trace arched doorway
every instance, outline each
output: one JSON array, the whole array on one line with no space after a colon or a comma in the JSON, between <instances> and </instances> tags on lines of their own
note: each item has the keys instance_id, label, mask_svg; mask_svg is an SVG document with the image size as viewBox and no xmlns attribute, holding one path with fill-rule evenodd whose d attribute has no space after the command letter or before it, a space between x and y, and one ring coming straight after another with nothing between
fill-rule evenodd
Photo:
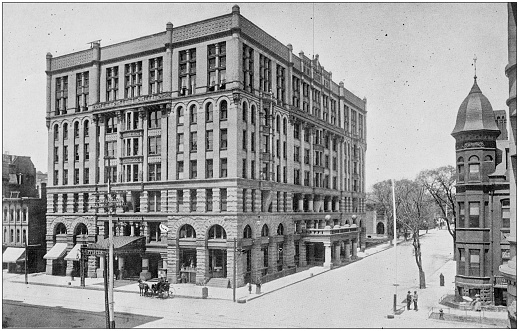
<instances>
[{"instance_id":1,"label":"arched doorway","mask_svg":"<svg viewBox=\"0 0 519 331\"><path fill-rule=\"evenodd\" d=\"M208 236L209 260L209 276L212 278L227 278L227 254L226 243L227 239L225 230L222 226L218 225L214 225L209 229Z\"/></svg>"},{"instance_id":2,"label":"arched doorway","mask_svg":"<svg viewBox=\"0 0 519 331\"><path fill-rule=\"evenodd\" d=\"M379 222L377 225L376 230L377 235L383 235L385 232L385 228L383 222Z\"/></svg>"}]
</instances>

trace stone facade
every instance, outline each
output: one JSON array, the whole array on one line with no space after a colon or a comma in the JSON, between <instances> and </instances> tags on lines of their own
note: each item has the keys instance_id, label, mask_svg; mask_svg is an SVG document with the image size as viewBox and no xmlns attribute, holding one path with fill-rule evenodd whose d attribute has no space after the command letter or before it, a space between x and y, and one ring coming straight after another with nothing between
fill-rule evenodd
<instances>
[{"instance_id":1,"label":"stone facade","mask_svg":"<svg viewBox=\"0 0 519 331\"><path fill-rule=\"evenodd\" d=\"M146 236L145 253L120 255L117 263L126 276L148 278L165 271L171 282L186 281L202 284L213 278L226 278L233 282L233 270L237 273L236 285L269 280L290 268L315 263L331 266L333 262L353 258L364 218L365 200L366 102L349 92L342 83L337 84L319 62L319 56L309 60L303 53L293 54L291 45L285 46L241 15L237 5L230 14L176 28L168 22L166 31L106 47L95 41L90 50L53 58L47 54L47 124L49 131L49 176L47 236L48 251L61 238L56 231L63 231L71 248L76 236L74 224L84 223L89 244L105 237L112 231L118 236ZM109 229L105 201L118 200L113 217L115 229ZM96 257L89 257L89 275L100 275L103 261ZM343 244L348 239L352 248L345 249Z\"/></svg>"}]
</instances>

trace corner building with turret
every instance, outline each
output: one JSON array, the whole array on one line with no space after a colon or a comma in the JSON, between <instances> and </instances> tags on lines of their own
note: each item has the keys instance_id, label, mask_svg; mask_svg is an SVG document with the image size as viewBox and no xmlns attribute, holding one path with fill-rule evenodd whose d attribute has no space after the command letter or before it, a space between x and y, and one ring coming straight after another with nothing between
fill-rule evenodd
<instances>
[{"instance_id":1,"label":"corner building with turret","mask_svg":"<svg viewBox=\"0 0 519 331\"><path fill-rule=\"evenodd\" d=\"M474 76L474 83L468 95L459 107L455 127L451 135L456 139L456 162L457 176L456 189L457 217L455 247L455 254L457 267L455 281L457 297L466 296L474 298L478 294L484 303L500 306L506 306L507 282L499 270L499 266L510 259L510 244L508 240L511 228L510 211L510 178L511 174L508 161L509 147L506 112L502 110L493 110L489 101L482 93Z\"/></svg>"},{"instance_id":2,"label":"corner building with turret","mask_svg":"<svg viewBox=\"0 0 519 331\"><path fill-rule=\"evenodd\" d=\"M170 281L229 286L235 269L237 285L268 281L313 265L328 267L356 258L364 217L365 191L366 102L332 80L332 74L320 64L318 55L309 59L302 51L296 56L290 44L285 46L241 15L239 7L234 5L231 13L179 27L168 22L165 31L105 47L94 41L90 49L57 57L47 54L47 115L49 162L49 178L47 214L47 274L76 275L81 270L77 250L82 245L89 247L106 241L110 230L114 233L116 274L121 278L152 278L166 274ZM91 254L85 267L87 277L102 277L105 263L102 258ZM113 229L108 229L108 209L98 207L109 199L117 200Z\"/></svg>"}]
</instances>

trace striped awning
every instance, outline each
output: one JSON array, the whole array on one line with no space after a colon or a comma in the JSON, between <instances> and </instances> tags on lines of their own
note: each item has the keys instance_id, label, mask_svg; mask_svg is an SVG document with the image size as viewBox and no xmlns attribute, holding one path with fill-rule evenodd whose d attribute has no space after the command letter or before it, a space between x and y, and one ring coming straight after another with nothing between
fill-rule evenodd
<instances>
[{"instance_id":1,"label":"striped awning","mask_svg":"<svg viewBox=\"0 0 519 331\"><path fill-rule=\"evenodd\" d=\"M17 247L7 247L3 254L2 261L4 263L15 263L19 261L23 261L25 258L25 248Z\"/></svg>"},{"instance_id":2,"label":"striped awning","mask_svg":"<svg viewBox=\"0 0 519 331\"><path fill-rule=\"evenodd\" d=\"M62 258L65 254L66 252L67 244L65 243L56 243L47 254L45 254L43 258L46 259L52 259L50 260Z\"/></svg>"},{"instance_id":3,"label":"striped awning","mask_svg":"<svg viewBox=\"0 0 519 331\"><path fill-rule=\"evenodd\" d=\"M76 244L69 252L65 257L64 259L67 260L77 261L80 260L81 256L81 248L82 244Z\"/></svg>"}]
</instances>

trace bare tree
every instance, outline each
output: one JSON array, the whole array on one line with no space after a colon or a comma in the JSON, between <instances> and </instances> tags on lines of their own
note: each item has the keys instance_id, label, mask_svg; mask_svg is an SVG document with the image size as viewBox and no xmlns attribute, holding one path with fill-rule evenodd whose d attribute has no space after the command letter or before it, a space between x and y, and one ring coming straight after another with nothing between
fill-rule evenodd
<instances>
[{"instance_id":1,"label":"bare tree","mask_svg":"<svg viewBox=\"0 0 519 331\"><path fill-rule=\"evenodd\" d=\"M409 230L412 236L415 260L419 273L419 285L421 289L426 288L425 274L423 270L421 248L419 231L422 229L428 229L429 223L432 219L432 207L434 203L431 198L426 189L418 180L413 181L407 180L402 180L397 182L395 192L396 196L396 201L400 201L400 207L397 211L397 217L403 226Z\"/></svg>"},{"instance_id":2,"label":"bare tree","mask_svg":"<svg viewBox=\"0 0 519 331\"><path fill-rule=\"evenodd\" d=\"M455 168L451 166L446 166L438 168L423 171L419 174L418 179L427 190L435 202L438 208L441 212L447 224L447 228L452 237L453 243L453 250L455 250L456 228L457 221L456 214L456 197L455 199L456 172ZM449 215L452 215L452 219L454 222L451 227L449 220ZM453 260L455 256L453 253Z\"/></svg>"}]
</instances>

